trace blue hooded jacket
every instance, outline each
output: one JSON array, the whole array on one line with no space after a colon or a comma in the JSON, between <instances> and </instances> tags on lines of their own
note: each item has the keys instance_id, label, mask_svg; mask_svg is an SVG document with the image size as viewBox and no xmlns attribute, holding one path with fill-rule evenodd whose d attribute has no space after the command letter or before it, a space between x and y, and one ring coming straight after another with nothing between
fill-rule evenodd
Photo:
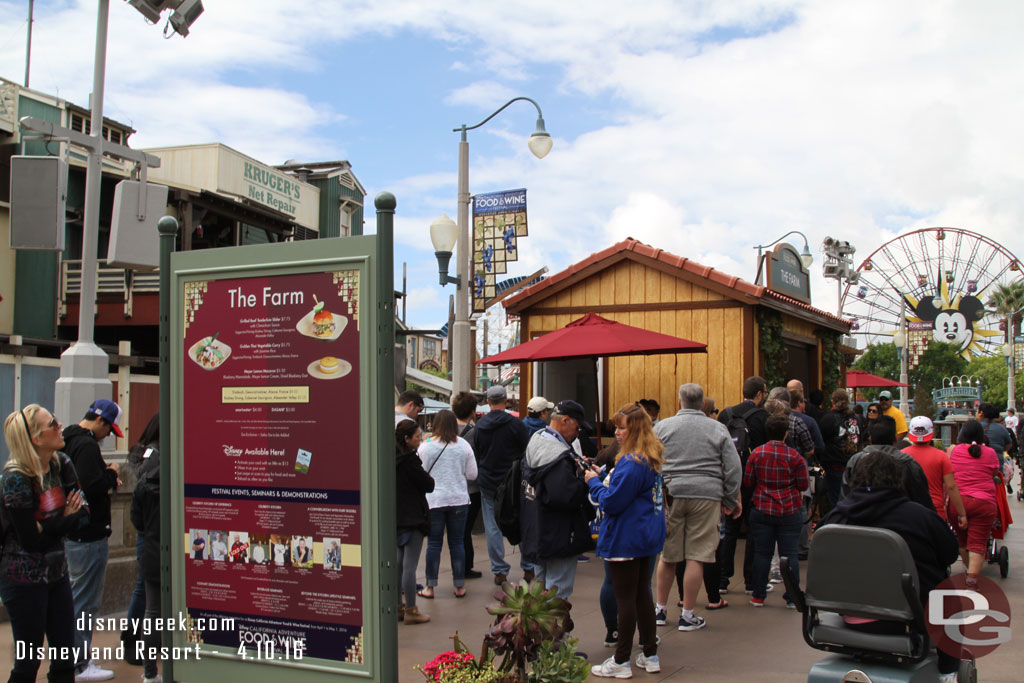
<instances>
[{"instance_id":1,"label":"blue hooded jacket","mask_svg":"<svg viewBox=\"0 0 1024 683\"><path fill-rule=\"evenodd\" d=\"M591 499L597 503L604 513L597 545L597 555L606 558L639 558L653 556L663 549L666 536L666 527L662 489L662 475L628 453L619 459L612 473L607 488L596 476L588 482Z\"/></svg>"}]
</instances>

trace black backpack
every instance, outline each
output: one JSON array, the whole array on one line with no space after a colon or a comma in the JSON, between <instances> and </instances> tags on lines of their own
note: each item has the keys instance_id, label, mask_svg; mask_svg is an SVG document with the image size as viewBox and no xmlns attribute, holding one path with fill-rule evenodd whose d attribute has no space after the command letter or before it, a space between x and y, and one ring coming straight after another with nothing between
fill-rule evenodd
<instances>
[{"instance_id":1,"label":"black backpack","mask_svg":"<svg viewBox=\"0 0 1024 683\"><path fill-rule=\"evenodd\" d=\"M744 468L751 452L751 442L749 430L745 417L740 415L733 409L728 409L724 422L739 455Z\"/></svg>"},{"instance_id":2,"label":"black backpack","mask_svg":"<svg viewBox=\"0 0 1024 683\"><path fill-rule=\"evenodd\" d=\"M495 520L501 532L511 545L518 545L521 540L520 518L522 479L522 459L516 459L498 485L495 495L494 510Z\"/></svg>"}]
</instances>

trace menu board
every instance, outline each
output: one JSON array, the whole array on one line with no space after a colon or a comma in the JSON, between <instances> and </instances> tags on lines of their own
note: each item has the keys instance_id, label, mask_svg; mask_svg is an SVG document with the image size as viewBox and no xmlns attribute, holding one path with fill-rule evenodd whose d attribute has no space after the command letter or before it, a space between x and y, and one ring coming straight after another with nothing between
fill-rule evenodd
<instances>
[{"instance_id":1,"label":"menu board","mask_svg":"<svg viewBox=\"0 0 1024 683\"><path fill-rule=\"evenodd\" d=\"M361 663L364 623L360 483L360 270L341 270L282 275L182 281L183 337L179 342L182 388L185 604L191 625L234 619L233 630L192 630L189 639L208 644L259 649L261 643L276 643L276 653L300 651L306 657Z\"/></svg>"}]
</instances>

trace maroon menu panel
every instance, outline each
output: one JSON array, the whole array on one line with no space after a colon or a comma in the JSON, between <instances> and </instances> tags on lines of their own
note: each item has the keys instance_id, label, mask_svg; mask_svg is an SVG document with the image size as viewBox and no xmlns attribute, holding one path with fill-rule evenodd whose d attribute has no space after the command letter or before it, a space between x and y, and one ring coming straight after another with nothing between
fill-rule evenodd
<instances>
[{"instance_id":1,"label":"maroon menu panel","mask_svg":"<svg viewBox=\"0 0 1024 683\"><path fill-rule=\"evenodd\" d=\"M260 644L274 642L277 652L361 663L363 617L360 489L359 316L359 270L185 282L184 288L183 397L184 506L186 606L193 623L223 623L224 617L233 619L234 629L196 632L194 637L206 643L264 652Z\"/></svg>"}]
</instances>

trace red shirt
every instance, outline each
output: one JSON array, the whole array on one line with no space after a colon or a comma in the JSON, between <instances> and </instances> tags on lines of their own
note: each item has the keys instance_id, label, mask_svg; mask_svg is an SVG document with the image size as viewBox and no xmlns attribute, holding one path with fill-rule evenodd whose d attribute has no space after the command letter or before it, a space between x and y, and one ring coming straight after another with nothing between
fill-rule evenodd
<instances>
[{"instance_id":1,"label":"red shirt","mask_svg":"<svg viewBox=\"0 0 1024 683\"><path fill-rule=\"evenodd\" d=\"M945 452L926 444L914 444L902 450L903 453L911 456L921 467L928 481L929 493L937 513L946 521L945 486L943 480L944 475L953 473L952 465Z\"/></svg>"},{"instance_id":2,"label":"red shirt","mask_svg":"<svg viewBox=\"0 0 1024 683\"><path fill-rule=\"evenodd\" d=\"M768 516L780 517L795 514L802 509L801 492L809 487L806 464L802 456L798 452L779 441L770 441L754 450L747 462L743 482L745 487L754 488L753 501L755 509Z\"/></svg>"}]
</instances>

